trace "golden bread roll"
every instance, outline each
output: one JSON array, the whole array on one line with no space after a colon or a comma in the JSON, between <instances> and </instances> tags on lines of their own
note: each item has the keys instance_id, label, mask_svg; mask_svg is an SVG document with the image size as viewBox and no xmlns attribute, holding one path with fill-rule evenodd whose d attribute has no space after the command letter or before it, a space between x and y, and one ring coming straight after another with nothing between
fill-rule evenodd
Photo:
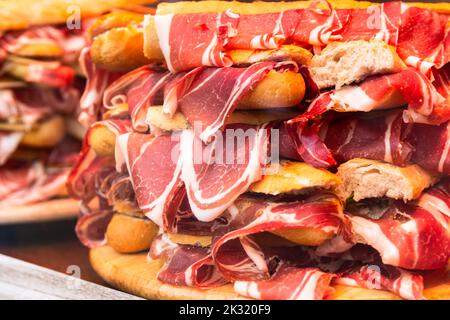
<instances>
[{"instance_id":1,"label":"golden bread roll","mask_svg":"<svg viewBox=\"0 0 450 320\"><path fill-rule=\"evenodd\" d=\"M43 148L52 147L58 144L64 138L65 132L65 126L64 117L57 115L59 116L53 116L39 123L30 131L25 134L20 143L20 145L30 147Z\"/></svg>"},{"instance_id":2,"label":"golden bread roll","mask_svg":"<svg viewBox=\"0 0 450 320\"><path fill-rule=\"evenodd\" d=\"M305 83L301 74L291 71L279 72L275 70L271 70L253 89L240 100L238 108L241 109L265 109L291 107L297 105L303 100L305 93Z\"/></svg>"},{"instance_id":3,"label":"golden bread roll","mask_svg":"<svg viewBox=\"0 0 450 320\"><path fill-rule=\"evenodd\" d=\"M115 133L110 130L107 126L93 126L90 130L88 137L88 143L98 155L103 156L108 156L114 154L115 145L116 141L116 137Z\"/></svg>"},{"instance_id":4,"label":"golden bread roll","mask_svg":"<svg viewBox=\"0 0 450 320\"><path fill-rule=\"evenodd\" d=\"M285 161L281 161L279 165L275 168L273 173L266 175L259 181L254 183L250 186L249 191L271 195L276 195L288 193L299 193L303 191L308 191L308 189L315 188L328 189L335 188L341 183L341 179L334 174L326 170L313 167L313 166L303 162Z\"/></svg>"},{"instance_id":5,"label":"golden bread roll","mask_svg":"<svg viewBox=\"0 0 450 320\"><path fill-rule=\"evenodd\" d=\"M158 226L148 219L138 218L122 214L115 214L111 220L107 228L106 237L109 245L116 251L122 253L129 253L138 252L149 249L152 242L158 233Z\"/></svg>"},{"instance_id":6,"label":"golden bread roll","mask_svg":"<svg viewBox=\"0 0 450 320\"><path fill-rule=\"evenodd\" d=\"M91 46L91 55L93 62L101 68L113 71L117 71L124 72L132 70L144 65L151 63L152 61L143 55L143 35L139 26L135 25L129 25L125 27L114 28L103 33L95 37Z\"/></svg>"}]
</instances>

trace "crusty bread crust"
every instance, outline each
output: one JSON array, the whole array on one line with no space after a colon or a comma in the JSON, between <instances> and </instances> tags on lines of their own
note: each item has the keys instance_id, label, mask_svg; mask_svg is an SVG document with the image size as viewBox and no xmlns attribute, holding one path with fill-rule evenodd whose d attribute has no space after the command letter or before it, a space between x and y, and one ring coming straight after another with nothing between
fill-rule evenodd
<instances>
[{"instance_id":1,"label":"crusty bread crust","mask_svg":"<svg viewBox=\"0 0 450 320\"><path fill-rule=\"evenodd\" d=\"M139 26L131 24L125 27L114 28L104 32L95 37L91 46L91 56L94 63L100 67L107 70L114 71L126 72L150 63L153 61L144 56L143 50L144 42L142 31Z\"/></svg>"},{"instance_id":2,"label":"crusty bread crust","mask_svg":"<svg viewBox=\"0 0 450 320\"><path fill-rule=\"evenodd\" d=\"M264 176L260 181L254 183L250 186L249 191L257 193L261 193L271 195L276 195L290 193L301 193L312 188L329 189L336 188L341 182L340 178L336 175L326 170L316 168L308 164L303 162L285 161L281 161L280 165L274 168L274 172Z\"/></svg>"},{"instance_id":3,"label":"crusty bread crust","mask_svg":"<svg viewBox=\"0 0 450 320\"><path fill-rule=\"evenodd\" d=\"M16 0L12 1L1 1L0 6L0 30L12 30L28 28L35 25L56 24L63 24L74 16L78 14L83 18L97 16L114 8L126 7L130 5L145 4L150 4L156 2L153 0L103 0L99 1L85 0L36 0L32 1L26 0Z\"/></svg>"},{"instance_id":4,"label":"crusty bread crust","mask_svg":"<svg viewBox=\"0 0 450 320\"><path fill-rule=\"evenodd\" d=\"M424 189L432 185L438 179L417 165L409 165L405 167L400 167L390 164L374 160L355 158L339 166L337 174L343 182L336 189L337 193L344 201L353 196L353 200L358 201L369 198L377 198L386 197L408 201L418 198Z\"/></svg>"},{"instance_id":5,"label":"crusty bread crust","mask_svg":"<svg viewBox=\"0 0 450 320\"><path fill-rule=\"evenodd\" d=\"M313 55L310 51L304 48L294 45L283 45L279 47L281 48L267 50L263 50L257 49L253 50L243 49L239 49L227 51L227 54L233 62L234 65L246 65L263 61L292 61L296 62L299 66L302 65L309 66Z\"/></svg>"},{"instance_id":6,"label":"crusty bread crust","mask_svg":"<svg viewBox=\"0 0 450 320\"><path fill-rule=\"evenodd\" d=\"M123 214L114 214L107 228L106 237L109 245L116 251L122 253L130 253L143 251L149 249L152 242L158 233L158 226L148 219L138 218Z\"/></svg>"},{"instance_id":7,"label":"crusty bread crust","mask_svg":"<svg viewBox=\"0 0 450 320\"><path fill-rule=\"evenodd\" d=\"M292 71L278 72L272 69L253 89L240 100L238 107L238 109L268 109L276 107L281 108L292 107L298 104L303 100L305 93L305 83L301 74Z\"/></svg>"},{"instance_id":8,"label":"crusty bread crust","mask_svg":"<svg viewBox=\"0 0 450 320\"><path fill-rule=\"evenodd\" d=\"M116 28L126 27L129 25L142 23L145 15L138 13L134 12L122 11L114 11L97 18L94 22L88 29L85 34L88 40L92 42L95 37L111 29Z\"/></svg>"},{"instance_id":9,"label":"crusty bread crust","mask_svg":"<svg viewBox=\"0 0 450 320\"><path fill-rule=\"evenodd\" d=\"M87 138L88 139L88 143L99 156L110 156L114 154L115 145L116 141L116 137L115 133L111 131L108 127L104 126L95 126L90 129L90 132Z\"/></svg>"}]
</instances>

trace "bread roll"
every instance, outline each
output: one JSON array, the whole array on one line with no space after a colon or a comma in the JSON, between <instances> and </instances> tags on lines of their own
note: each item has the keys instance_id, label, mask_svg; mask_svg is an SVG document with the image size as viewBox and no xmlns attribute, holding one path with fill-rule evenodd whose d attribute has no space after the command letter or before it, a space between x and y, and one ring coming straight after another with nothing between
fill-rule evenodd
<instances>
[{"instance_id":1,"label":"bread roll","mask_svg":"<svg viewBox=\"0 0 450 320\"><path fill-rule=\"evenodd\" d=\"M149 249L152 242L158 233L158 226L148 219L138 218L122 214L115 214L111 220L107 228L106 237L109 245L118 252L123 253L129 253L138 252Z\"/></svg>"},{"instance_id":2,"label":"bread roll","mask_svg":"<svg viewBox=\"0 0 450 320\"><path fill-rule=\"evenodd\" d=\"M115 133L110 130L107 126L93 126L90 130L88 137L88 143L99 156L109 156L114 154L115 145L116 137Z\"/></svg>"},{"instance_id":3,"label":"bread roll","mask_svg":"<svg viewBox=\"0 0 450 320\"><path fill-rule=\"evenodd\" d=\"M275 70L271 70L256 86L256 87L241 99L238 108L241 109L265 109L291 107L297 105L303 100L305 93L305 83L301 74L291 71L279 72Z\"/></svg>"},{"instance_id":4,"label":"bread roll","mask_svg":"<svg viewBox=\"0 0 450 320\"><path fill-rule=\"evenodd\" d=\"M64 138L65 132L65 123L63 117L58 115L59 116L53 116L39 123L30 131L25 134L20 143L20 145L29 147L44 148L52 147L58 144Z\"/></svg>"},{"instance_id":5,"label":"bread roll","mask_svg":"<svg viewBox=\"0 0 450 320\"><path fill-rule=\"evenodd\" d=\"M114 28L96 36L91 46L91 55L93 62L101 68L112 71L126 72L147 64L153 62L143 54L143 36L141 28L136 25L129 25L125 27Z\"/></svg>"}]
</instances>

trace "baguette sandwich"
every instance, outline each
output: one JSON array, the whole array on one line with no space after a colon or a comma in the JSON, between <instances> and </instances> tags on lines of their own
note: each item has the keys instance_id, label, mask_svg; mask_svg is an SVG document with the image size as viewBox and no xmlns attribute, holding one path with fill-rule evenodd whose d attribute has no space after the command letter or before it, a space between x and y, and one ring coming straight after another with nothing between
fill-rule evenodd
<instances>
[{"instance_id":1,"label":"baguette sandwich","mask_svg":"<svg viewBox=\"0 0 450 320\"><path fill-rule=\"evenodd\" d=\"M109 275L93 253L92 264L107 281L148 298L175 298L204 297L268 299L449 299L448 281L443 279L438 290L428 289L427 274L435 270L446 270L450 253L450 221L449 90L449 5L391 2L380 4L351 1L250 2L203 1L195 2L160 3L154 13L111 13L95 21L86 33L90 41L88 82L99 84L107 77L110 81L104 87L87 86L85 94L94 97L97 120L89 127L80 157L70 175L67 189L74 198L82 200L84 210L76 227L80 240L92 249L107 245L124 259L140 252L148 252L148 278L136 290L119 265Z\"/></svg>"}]
</instances>

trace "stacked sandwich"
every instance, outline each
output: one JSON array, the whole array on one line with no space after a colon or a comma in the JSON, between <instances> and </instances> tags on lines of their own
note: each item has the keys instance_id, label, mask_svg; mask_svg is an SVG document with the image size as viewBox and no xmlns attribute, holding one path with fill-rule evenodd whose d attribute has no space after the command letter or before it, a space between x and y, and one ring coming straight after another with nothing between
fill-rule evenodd
<instances>
[{"instance_id":1,"label":"stacked sandwich","mask_svg":"<svg viewBox=\"0 0 450 320\"><path fill-rule=\"evenodd\" d=\"M366 298L378 298L378 292L391 292L383 298L425 299L424 280L432 270L446 270L450 253L450 174L449 103L450 46L448 4L437 4L432 11L423 4L385 3L380 5L349 1L324 2L250 3L209 1L159 4L154 15L108 15L95 22L88 32L91 36L89 81L96 86L87 87L103 119L90 126L78 164L73 168L68 186L74 197L82 200L83 210L76 229L80 240L91 248L107 244L121 254L149 250L149 268L158 265L157 284L206 290L230 283L239 296L260 299L315 299L342 298L348 287L359 288ZM112 82L115 73L129 71ZM441 292L432 297L448 297L448 293ZM159 289L148 296L161 297Z\"/></svg>"},{"instance_id":2,"label":"stacked sandwich","mask_svg":"<svg viewBox=\"0 0 450 320\"><path fill-rule=\"evenodd\" d=\"M83 128L79 127L73 116L77 113L84 80L78 66L78 56L86 44L83 32L92 17L108 11L116 5L123 5L123 1L105 1L94 6L86 1L9 1L0 3L0 165L0 212L9 215L20 212L25 214L42 213L50 218L56 213L77 213L78 203L68 198L65 183L71 167L74 163L81 147L80 141L83 137Z\"/></svg>"}]
</instances>

